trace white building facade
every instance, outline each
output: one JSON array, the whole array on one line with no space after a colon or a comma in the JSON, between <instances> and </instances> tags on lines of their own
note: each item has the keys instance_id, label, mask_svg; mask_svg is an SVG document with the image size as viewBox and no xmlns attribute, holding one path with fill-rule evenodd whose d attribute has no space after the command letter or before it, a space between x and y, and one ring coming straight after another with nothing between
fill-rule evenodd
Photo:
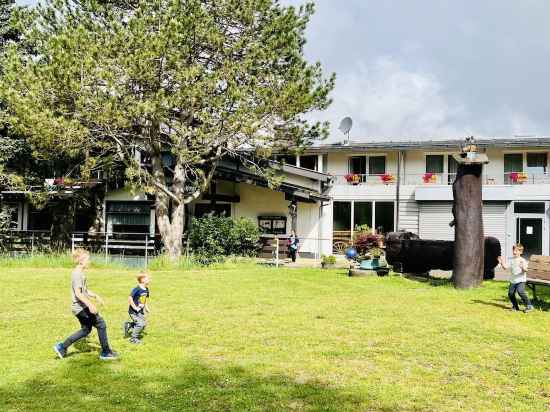
<instances>
[{"instance_id":1,"label":"white building facade","mask_svg":"<svg viewBox=\"0 0 550 412\"><path fill-rule=\"evenodd\" d=\"M359 143L320 145L310 149L306 154L317 156L325 162L321 167L323 171L333 176L333 184L327 193L331 198L330 203L323 208L321 231L323 240L321 254L340 253L349 243L357 226L365 224L382 232L401 230L414 232L424 239L454 240L454 229L448 225L452 220L452 186L458 166L451 155L458 153L462 140L448 141L389 142L385 143ZM517 138L513 139L490 139L477 141L478 147L488 155L490 163L485 166L482 178L483 216L485 235L499 238L505 256L510 256L513 243L522 243L526 249L526 254L550 254L550 176L549 172L550 138Z\"/></svg>"}]
</instances>

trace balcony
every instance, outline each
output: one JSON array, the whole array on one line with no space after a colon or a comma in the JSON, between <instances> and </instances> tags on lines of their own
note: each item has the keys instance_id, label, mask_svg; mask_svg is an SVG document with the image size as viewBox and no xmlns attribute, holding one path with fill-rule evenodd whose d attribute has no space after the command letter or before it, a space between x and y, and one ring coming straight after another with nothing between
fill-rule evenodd
<instances>
[{"instance_id":1,"label":"balcony","mask_svg":"<svg viewBox=\"0 0 550 412\"><path fill-rule=\"evenodd\" d=\"M482 185L508 185L512 186L531 185L546 185L550 184L550 173L537 174L522 172L509 172L498 175L483 175ZM337 186L369 186L392 185L396 183L397 177L391 174L378 175L356 174L348 174L346 175L334 175L333 185ZM401 177L401 185L416 186L452 185L456 177L456 173L423 173L421 174L407 174Z\"/></svg>"}]
</instances>

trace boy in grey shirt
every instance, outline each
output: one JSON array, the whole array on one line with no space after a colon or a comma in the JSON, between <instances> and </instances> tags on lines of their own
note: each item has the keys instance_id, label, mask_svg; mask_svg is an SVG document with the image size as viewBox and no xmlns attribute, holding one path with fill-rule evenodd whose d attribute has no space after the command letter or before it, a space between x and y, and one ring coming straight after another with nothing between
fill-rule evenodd
<instances>
[{"instance_id":1,"label":"boy in grey shirt","mask_svg":"<svg viewBox=\"0 0 550 412\"><path fill-rule=\"evenodd\" d=\"M97 308L90 298L94 298L101 303L102 301L101 297L91 291L87 287L87 282L84 270L88 267L90 256L88 252L82 249L77 249L73 254L73 259L77 262L77 266L71 276L71 291L72 303L71 308L73 313L77 318L82 328L70 336L62 343L58 343L54 346L54 350L60 358L65 357L70 346L77 341L89 335L93 327L97 328L100 343L102 350L100 355L100 359L105 360L117 359L117 354L110 349L108 341L105 321L99 314Z\"/></svg>"}]
</instances>

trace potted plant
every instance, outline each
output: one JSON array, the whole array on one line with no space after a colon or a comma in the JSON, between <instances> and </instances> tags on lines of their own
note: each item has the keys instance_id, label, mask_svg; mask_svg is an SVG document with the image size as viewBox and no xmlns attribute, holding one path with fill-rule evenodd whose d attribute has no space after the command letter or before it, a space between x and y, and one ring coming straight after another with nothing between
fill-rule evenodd
<instances>
[{"instance_id":1,"label":"potted plant","mask_svg":"<svg viewBox=\"0 0 550 412\"><path fill-rule=\"evenodd\" d=\"M327 255L322 255L321 261L321 265L323 269L325 269L334 268L334 267L336 263L336 257L332 255L326 256Z\"/></svg>"},{"instance_id":2,"label":"potted plant","mask_svg":"<svg viewBox=\"0 0 550 412\"><path fill-rule=\"evenodd\" d=\"M344 176L347 182L353 185L356 185L360 183L360 175L351 173Z\"/></svg>"},{"instance_id":3,"label":"potted plant","mask_svg":"<svg viewBox=\"0 0 550 412\"><path fill-rule=\"evenodd\" d=\"M394 183L395 179L395 178L393 175L389 174L384 174L380 176L381 181L385 184L389 184Z\"/></svg>"},{"instance_id":4,"label":"potted plant","mask_svg":"<svg viewBox=\"0 0 550 412\"><path fill-rule=\"evenodd\" d=\"M526 173L520 172L513 172L508 176L510 176L510 180L514 183L522 183L528 180L528 177Z\"/></svg>"},{"instance_id":5,"label":"potted plant","mask_svg":"<svg viewBox=\"0 0 550 412\"><path fill-rule=\"evenodd\" d=\"M437 175L433 173L429 172L428 172L423 175L423 179L424 183L435 183L437 180Z\"/></svg>"}]
</instances>

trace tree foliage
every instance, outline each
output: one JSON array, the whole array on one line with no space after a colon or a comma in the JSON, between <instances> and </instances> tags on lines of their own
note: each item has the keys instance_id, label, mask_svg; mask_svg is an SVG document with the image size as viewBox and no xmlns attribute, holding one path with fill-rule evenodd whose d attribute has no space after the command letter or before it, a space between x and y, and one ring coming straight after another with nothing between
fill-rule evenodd
<instances>
[{"instance_id":1,"label":"tree foliage","mask_svg":"<svg viewBox=\"0 0 550 412\"><path fill-rule=\"evenodd\" d=\"M44 152L85 153L85 161L79 166L83 175L110 162L123 162L128 179L137 187L155 195L158 225L165 244L173 257L181 253L181 236L186 204L198 198L208 187L220 159L226 156L242 156L242 149L251 149L257 156L241 158L259 172L268 172L257 159L269 156L273 149L300 147L325 136L327 124L307 123L303 116L307 112L325 109L330 101L328 97L335 78L324 78L320 64L309 65L304 59L305 29L313 10L312 3L298 8L281 6L277 0L134 0L105 2L97 0L51 0L33 13L19 16L19 28L34 53L30 55L20 48L8 47L2 93L9 104L13 124ZM151 167L142 167L135 152L147 153L151 160ZM173 161L166 163L167 153Z\"/></svg>"}]
</instances>

